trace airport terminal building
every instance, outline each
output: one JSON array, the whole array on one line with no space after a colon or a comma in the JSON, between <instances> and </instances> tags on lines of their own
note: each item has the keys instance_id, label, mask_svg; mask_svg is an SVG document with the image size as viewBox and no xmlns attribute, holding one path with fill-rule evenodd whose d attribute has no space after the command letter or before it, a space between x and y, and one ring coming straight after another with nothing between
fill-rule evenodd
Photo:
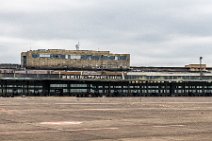
<instances>
[{"instance_id":1,"label":"airport terminal building","mask_svg":"<svg viewBox=\"0 0 212 141\"><path fill-rule=\"evenodd\" d=\"M19 96L23 95L30 96L77 96L81 97L110 96L212 96L212 68L205 65L207 64L190 64L183 67L142 67L130 66L130 54L114 54L107 51L77 50L47 49L41 50L32 50L21 53L21 65L17 64L0 64L0 97L13 96Z\"/></svg>"},{"instance_id":2,"label":"airport terminal building","mask_svg":"<svg viewBox=\"0 0 212 141\"><path fill-rule=\"evenodd\" d=\"M130 66L130 54L115 54L111 53L108 51L103 51L83 50L74 50L54 49L41 49L37 50L31 50L26 52L22 52L21 55L21 61L22 67L26 68L45 69L99 69L97 68L104 69L128 69Z\"/></svg>"}]
</instances>

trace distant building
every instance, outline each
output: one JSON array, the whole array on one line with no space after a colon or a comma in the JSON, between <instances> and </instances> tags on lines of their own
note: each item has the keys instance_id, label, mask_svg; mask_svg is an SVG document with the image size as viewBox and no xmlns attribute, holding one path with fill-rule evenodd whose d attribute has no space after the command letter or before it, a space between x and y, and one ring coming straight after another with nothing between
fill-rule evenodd
<instances>
[{"instance_id":1,"label":"distant building","mask_svg":"<svg viewBox=\"0 0 212 141\"><path fill-rule=\"evenodd\" d=\"M73 50L53 49L40 49L38 50L31 50L26 52L22 52L21 55L21 63L22 67L29 68L50 69L71 69L75 68L80 69L99 69L97 68L104 69L128 69L130 66L130 54L115 54L111 53L108 51L102 51L82 50Z\"/></svg>"},{"instance_id":2,"label":"distant building","mask_svg":"<svg viewBox=\"0 0 212 141\"><path fill-rule=\"evenodd\" d=\"M15 64L7 63L9 64L3 63L1 64L0 65L0 69L20 69L21 67L21 65L19 64Z\"/></svg>"}]
</instances>

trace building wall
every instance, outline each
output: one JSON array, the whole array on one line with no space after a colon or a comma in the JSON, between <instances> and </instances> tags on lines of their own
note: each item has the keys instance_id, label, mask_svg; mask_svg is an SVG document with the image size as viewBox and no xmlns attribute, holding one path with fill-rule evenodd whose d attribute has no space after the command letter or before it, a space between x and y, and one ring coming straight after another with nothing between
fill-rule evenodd
<instances>
[{"instance_id":1,"label":"building wall","mask_svg":"<svg viewBox=\"0 0 212 141\"><path fill-rule=\"evenodd\" d=\"M49 50L31 50L26 52L22 52L21 57L22 66L24 67L31 68L103 68L107 69L116 68L129 68L130 66L130 55L128 54L113 54L108 51L100 51L80 50L67 50L55 49L51 49Z\"/></svg>"}]
</instances>

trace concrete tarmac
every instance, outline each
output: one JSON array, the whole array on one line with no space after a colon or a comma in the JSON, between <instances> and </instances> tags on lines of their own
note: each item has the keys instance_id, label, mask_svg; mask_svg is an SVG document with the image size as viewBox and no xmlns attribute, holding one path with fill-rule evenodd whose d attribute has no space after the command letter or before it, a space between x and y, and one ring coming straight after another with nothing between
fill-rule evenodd
<instances>
[{"instance_id":1,"label":"concrete tarmac","mask_svg":"<svg viewBox=\"0 0 212 141\"><path fill-rule=\"evenodd\" d=\"M0 141L212 141L212 97L156 97L146 98L142 97L134 98L85 98L63 97L17 97L13 98L0 98Z\"/></svg>"}]
</instances>

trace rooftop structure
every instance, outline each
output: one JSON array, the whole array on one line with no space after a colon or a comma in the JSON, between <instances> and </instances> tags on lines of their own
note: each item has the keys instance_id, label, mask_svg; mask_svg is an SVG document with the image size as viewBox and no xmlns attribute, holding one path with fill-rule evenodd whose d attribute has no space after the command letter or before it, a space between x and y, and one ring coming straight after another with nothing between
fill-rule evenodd
<instances>
[{"instance_id":1,"label":"rooftop structure","mask_svg":"<svg viewBox=\"0 0 212 141\"><path fill-rule=\"evenodd\" d=\"M111 53L108 51L103 51L83 50L73 50L53 49L40 49L38 50L31 50L26 52L22 52L21 55L21 63L22 67L28 68L45 69L71 69L75 68L80 69L99 69L97 68L106 69L128 69L130 66L130 54L115 54Z\"/></svg>"}]
</instances>

